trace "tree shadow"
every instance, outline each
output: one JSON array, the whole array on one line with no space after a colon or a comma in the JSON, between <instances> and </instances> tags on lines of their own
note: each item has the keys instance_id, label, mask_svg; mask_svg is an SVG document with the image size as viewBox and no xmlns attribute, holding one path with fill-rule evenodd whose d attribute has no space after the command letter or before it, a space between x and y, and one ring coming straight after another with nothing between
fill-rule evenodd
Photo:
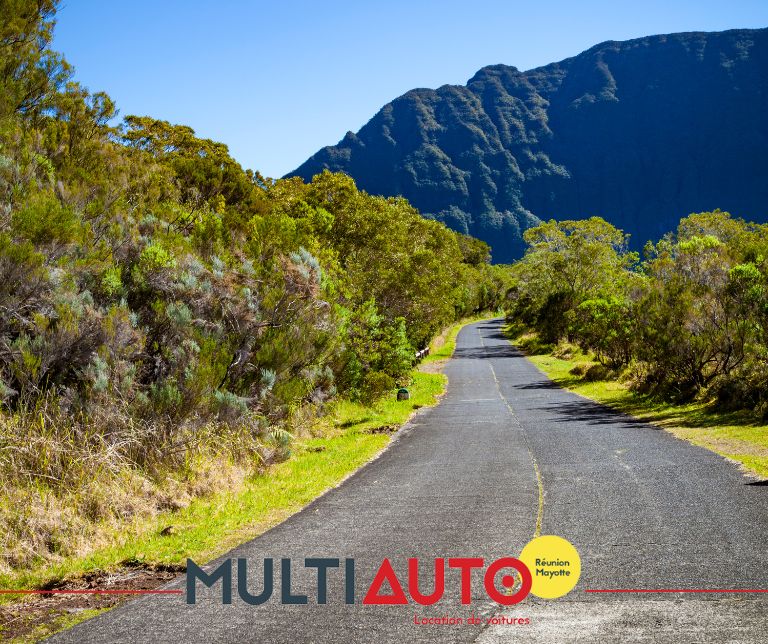
<instances>
[{"instance_id":1,"label":"tree shadow","mask_svg":"<svg viewBox=\"0 0 768 644\"><path fill-rule=\"evenodd\" d=\"M493 332L485 336L484 335L484 339L495 339L504 340L509 342L508 337L502 332L496 328Z\"/></svg>"},{"instance_id":2,"label":"tree shadow","mask_svg":"<svg viewBox=\"0 0 768 644\"><path fill-rule=\"evenodd\" d=\"M529 382L512 386L516 389L523 390L541 390L564 389L559 384L552 380L547 379L540 380Z\"/></svg>"},{"instance_id":3,"label":"tree shadow","mask_svg":"<svg viewBox=\"0 0 768 644\"><path fill-rule=\"evenodd\" d=\"M337 427L342 428L347 428L352 427L356 425L362 424L372 419L370 416L366 416L362 418L357 418L336 424Z\"/></svg>"},{"instance_id":4,"label":"tree shadow","mask_svg":"<svg viewBox=\"0 0 768 644\"><path fill-rule=\"evenodd\" d=\"M456 348L453 355L454 358L465 359L487 359L510 358L518 358L523 357L522 353L511 345L495 345L493 346Z\"/></svg>"},{"instance_id":5,"label":"tree shadow","mask_svg":"<svg viewBox=\"0 0 768 644\"><path fill-rule=\"evenodd\" d=\"M554 422L563 423L582 422L592 425L611 425L619 428L634 429L650 429L661 432L662 428L641 419L632 418L623 413L600 404L583 399L570 402L559 402L537 408L538 410L557 414L559 417Z\"/></svg>"}]
</instances>

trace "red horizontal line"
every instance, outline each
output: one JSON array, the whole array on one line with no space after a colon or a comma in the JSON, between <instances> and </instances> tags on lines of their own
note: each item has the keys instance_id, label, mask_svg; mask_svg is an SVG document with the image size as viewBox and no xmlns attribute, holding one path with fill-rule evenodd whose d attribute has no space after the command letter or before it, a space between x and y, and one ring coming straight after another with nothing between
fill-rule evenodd
<instances>
[{"instance_id":1,"label":"red horizontal line","mask_svg":"<svg viewBox=\"0 0 768 644\"><path fill-rule=\"evenodd\" d=\"M88 589L60 590L19 590L1 589L0 594L183 594L183 590L139 590L117 589Z\"/></svg>"},{"instance_id":2,"label":"red horizontal line","mask_svg":"<svg viewBox=\"0 0 768 644\"><path fill-rule=\"evenodd\" d=\"M768 589L586 589L585 592L592 593L768 593Z\"/></svg>"}]
</instances>

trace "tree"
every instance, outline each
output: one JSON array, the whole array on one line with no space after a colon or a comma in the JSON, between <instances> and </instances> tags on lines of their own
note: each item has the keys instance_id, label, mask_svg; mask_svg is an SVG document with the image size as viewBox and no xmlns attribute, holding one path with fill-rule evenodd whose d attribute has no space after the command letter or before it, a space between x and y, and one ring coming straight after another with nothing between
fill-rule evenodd
<instances>
[{"instance_id":1,"label":"tree","mask_svg":"<svg viewBox=\"0 0 768 644\"><path fill-rule=\"evenodd\" d=\"M699 213L682 220L676 236L671 236L648 249L650 256L645 267L651 279L651 289L639 307L641 313L639 357L651 365L649 379L654 387L681 399L691 398L706 388L718 377L729 376L744 362L748 343L755 330L754 309L755 287L760 283L760 273L753 264L739 264L755 233L745 222L731 219L727 213L717 212Z\"/></svg>"},{"instance_id":2,"label":"tree","mask_svg":"<svg viewBox=\"0 0 768 644\"><path fill-rule=\"evenodd\" d=\"M48 105L49 100L55 92L71 76L71 69L61 56L47 48L52 39L55 13L58 5L58 0L3 0L0 4L0 120L16 114L29 118L38 117Z\"/></svg>"},{"instance_id":3,"label":"tree","mask_svg":"<svg viewBox=\"0 0 768 644\"><path fill-rule=\"evenodd\" d=\"M513 315L535 326L546 342L557 342L567 331L571 312L587 299L611 295L624 280L625 274L637 259L637 255L626 251L627 235L599 217L581 221L550 221L527 230L524 235L529 247L523 259L515 265L514 273L517 278L514 291Z\"/></svg>"}]
</instances>

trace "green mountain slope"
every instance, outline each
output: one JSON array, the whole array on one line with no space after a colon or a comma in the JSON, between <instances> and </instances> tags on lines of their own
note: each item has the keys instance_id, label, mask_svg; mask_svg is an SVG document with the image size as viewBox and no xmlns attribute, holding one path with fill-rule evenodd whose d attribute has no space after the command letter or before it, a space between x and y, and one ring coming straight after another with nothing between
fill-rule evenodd
<instances>
[{"instance_id":1,"label":"green mountain slope","mask_svg":"<svg viewBox=\"0 0 768 644\"><path fill-rule=\"evenodd\" d=\"M475 235L493 245L494 261L506 261L523 253L520 232L540 219L601 216L631 233L635 248L673 228L680 218L692 212L721 208L750 219L764 222L768 216L768 117L768 29L654 36L625 42L606 42L567 60L525 72L501 64L483 68L466 85L412 90L382 108L357 134L349 132L338 145L323 148L292 173L307 179L325 168L350 174L362 189L375 194L405 196L426 215L438 218L457 230Z\"/></svg>"}]
</instances>

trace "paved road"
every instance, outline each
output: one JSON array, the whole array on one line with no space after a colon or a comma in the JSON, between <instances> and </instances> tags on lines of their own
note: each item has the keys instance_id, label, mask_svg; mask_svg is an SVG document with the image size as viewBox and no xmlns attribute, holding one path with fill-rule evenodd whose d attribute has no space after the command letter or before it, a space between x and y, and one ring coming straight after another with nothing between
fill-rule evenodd
<instances>
[{"instance_id":1,"label":"paved road","mask_svg":"<svg viewBox=\"0 0 768 644\"><path fill-rule=\"evenodd\" d=\"M262 559L290 557L298 564L306 557L356 558L358 603L383 557L390 558L397 571L405 571L408 557L515 557L541 524L542 534L557 534L572 541L581 554L583 570L579 586L564 599L545 601L532 598L505 610L487 600L478 577L471 607L459 605L456 570L446 573L446 599L432 607L344 605L341 574L330 571L327 605L315 604L316 572L299 567L293 571L293 591L310 593L310 605L285 606L273 600L262 606L249 606L234 598L232 605L222 605L220 595L200 591L197 605L188 607L180 596L144 597L55 637L54 642L399 642L768 642L766 595L595 595L584 590L598 588L768 588L768 488L743 476L733 463L556 387L502 337L498 320L466 326L459 335L456 354L445 369L451 383L441 404L418 415L378 459L275 529L225 555L248 558L254 569L253 593L259 591ZM415 626L414 616L471 615L505 615L531 619L528 626Z\"/></svg>"}]
</instances>

